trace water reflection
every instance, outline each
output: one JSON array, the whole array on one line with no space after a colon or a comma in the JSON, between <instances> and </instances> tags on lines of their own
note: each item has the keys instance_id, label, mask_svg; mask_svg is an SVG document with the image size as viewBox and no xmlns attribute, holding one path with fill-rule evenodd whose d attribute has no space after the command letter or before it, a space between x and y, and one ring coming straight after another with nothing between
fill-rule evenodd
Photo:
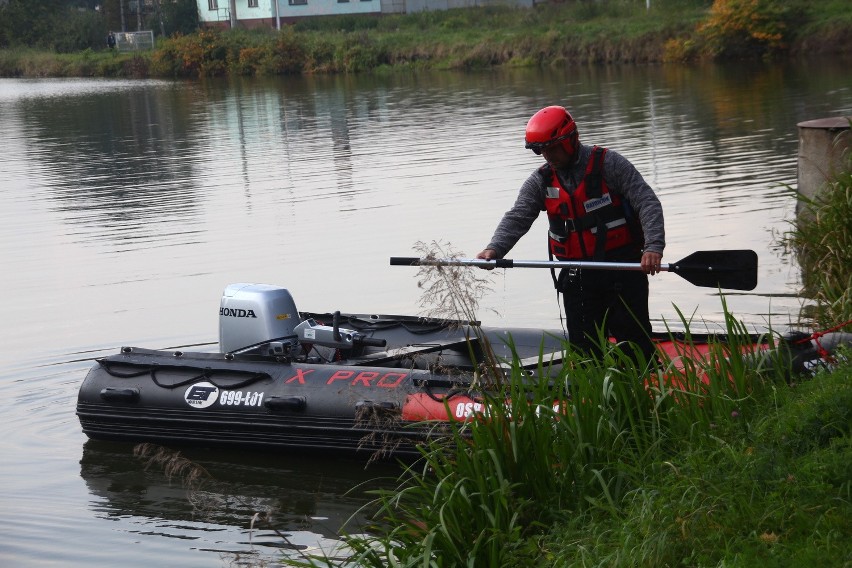
<instances>
[{"instance_id":1,"label":"water reflection","mask_svg":"<svg viewBox=\"0 0 852 568\"><path fill-rule=\"evenodd\" d=\"M168 248L157 260L155 272L171 263L211 276L221 270L202 260L212 252L246 267L271 257L317 269L321 259L336 258L342 272L363 270L351 263L356 256L378 269L392 255L406 254L415 241L448 240L464 251L479 251L524 178L541 161L521 148L522 128L532 109L558 101L571 106L584 141L612 147L631 159L660 194L666 213L670 261L707 248L754 248L760 252L761 276L757 294L792 294L798 279L778 270L788 262L772 245L791 217L794 202L786 186L795 181L796 121L823 112L846 113L852 93L835 79L837 71L827 62L821 66L777 65L627 68L610 66L541 70L512 70L474 74L437 73L406 75L213 80L202 83L139 82L135 88L104 82L79 92L47 88L28 96L15 80L2 98L4 127L8 125L31 187L52 196L52 208L70 228L65 236L87 247L98 244L113 253ZM513 252L516 258L539 258L544 248L534 230ZM662 279L657 296L682 298L685 292ZM653 311L672 313L665 301ZM520 306L532 321L542 316ZM534 278L518 274L523 287ZM386 309L369 305L350 309Z\"/></svg>"},{"instance_id":2,"label":"water reflection","mask_svg":"<svg viewBox=\"0 0 852 568\"><path fill-rule=\"evenodd\" d=\"M39 166L42 182L56 201L55 210L61 212L66 222L94 229L87 237L120 241L150 240L152 233L181 241L193 232L191 227L198 201L192 160L181 158L191 151L186 142L191 119L181 110L190 91L155 85L150 88L113 92L107 84L104 90L84 96L64 97L59 105L54 98L31 98L21 101L17 113L21 118L21 140L29 160ZM181 224L180 230L160 231L159 223Z\"/></svg>"},{"instance_id":3,"label":"water reflection","mask_svg":"<svg viewBox=\"0 0 852 568\"><path fill-rule=\"evenodd\" d=\"M802 65L597 67L484 72L223 80L195 82L0 79L0 192L5 206L0 211L0 281L8 295L0 338L9 356L0 378L0 409L6 417L0 498L7 516L0 556L18 566L35 557L60 566L113 566L118 554L127 566L209 564L202 551L249 552L247 520L256 510L275 509L280 528L299 538L329 537L364 498L346 490L376 473L324 455L313 460L243 454L192 453L222 485L209 492L223 503L208 521L195 516L180 486L130 457L130 448L84 443L72 406L88 362L79 361L128 344L154 348L216 342L219 295L228 283L251 281L287 286L302 311L419 314L418 290L413 270L388 266L389 256L409 256L416 241L442 240L471 255L482 248L523 181L541 160L523 149L523 125L537 108L558 102L571 106L585 142L606 145L629 157L658 192L665 208L668 243L665 260L676 261L699 249L750 248L759 252L759 285L752 294L725 294L730 309L756 331L795 325L800 305L797 268L775 243L794 215L795 202L785 186L796 184L797 121L852 114L852 91L844 65L820 60ZM486 325L559 328L560 307L546 270L494 270L494 284L478 312ZM722 318L718 290L696 287L672 274L652 279L651 306L655 327L678 326L675 306L699 324L716 330ZM517 259L542 259L546 254L546 222L541 219L511 253ZM281 543L269 530L260 539L269 550Z\"/></svg>"},{"instance_id":4,"label":"water reflection","mask_svg":"<svg viewBox=\"0 0 852 568\"><path fill-rule=\"evenodd\" d=\"M132 445L89 441L83 445L80 473L91 495L89 507L96 517L118 521L121 530L150 536L195 540L193 547L238 555L261 549L272 555L281 549L292 549L294 554L318 543L328 545L343 529L356 533L367 518L362 514L352 514L369 502L368 491L389 486L401 469L389 463L375 463L365 469L363 461L351 461L339 456L287 456L250 452L183 450L178 457L184 457L203 470L201 477L186 484L188 468L168 476L166 466L133 456Z\"/></svg>"}]
</instances>

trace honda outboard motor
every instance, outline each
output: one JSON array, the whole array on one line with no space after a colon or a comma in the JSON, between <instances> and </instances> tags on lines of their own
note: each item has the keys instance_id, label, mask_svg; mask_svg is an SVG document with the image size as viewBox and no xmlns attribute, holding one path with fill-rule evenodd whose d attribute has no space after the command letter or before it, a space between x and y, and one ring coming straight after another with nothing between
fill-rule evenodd
<instances>
[{"instance_id":1,"label":"honda outboard motor","mask_svg":"<svg viewBox=\"0 0 852 568\"><path fill-rule=\"evenodd\" d=\"M286 289L266 284L237 283L229 285L225 288L220 304L219 317L219 341L221 353L256 351L264 355L288 355L299 352L296 348L300 345L314 346L318 345L334 349L351 350L367 346L384 347L387 342L383 339L374 339L360 332L339 327L339 312L334 314L332 326L322 325L310 318L302 320L291 295Z\"/></svg>"},{"instance_id":2,"label":"honda outboard motor","mask_svg":"<svg viewBox=\"0 0 852 568\"><path fill-rule=\"evenodd\" d=\"M301 321L294 301L288 290L282 288L264 284L237 283L228 285L224 290L219 309L219 336L220 352L225 353L242 351L269 343L278 344L272 346L273 350L287 353L299 344L295 328Z\"/></svg>"}]
</instances>

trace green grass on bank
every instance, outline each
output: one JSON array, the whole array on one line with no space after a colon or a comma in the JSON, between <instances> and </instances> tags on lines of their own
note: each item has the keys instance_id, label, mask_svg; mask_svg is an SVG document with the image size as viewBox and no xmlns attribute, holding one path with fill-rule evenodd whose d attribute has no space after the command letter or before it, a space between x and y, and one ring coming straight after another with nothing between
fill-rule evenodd
<instances>
[{"instance_id":1,"label":"green grass on bank","mask_svg":"<svg viewBox=\"0 0 852 568\"><path fill-rule=\"evenodd\" d=\"M777 385L759 396L753 416L725 424L699 444L682 447L667 460L647 470L643 485L628 495L623 509L614 512L593 510L554 527L541 542L542 553L549 566L602 566L615 567L698 566L787 567L798 566L843 567L852 564L852 439L849 432L852 421L852 365L848 364L792 386Z\"/></svg>"},{"instance_id":2,"label":"green grass on bank","mask_svg":"<svg viewBox=\"0 0 852 568\"><path fill-rule=\"evenodd\" d=\"M842 353L833 371L820 370L811 378L791 378L776 358L741 356L739 346L752 340L729 318L732 343L716 345L710 361L689 368L677 384L635 379L639 373L617 348L608 351L601 361L571 360L557 380L532 385L515 374L510 384L486 401L489 418L459 426L448 441L425 450L423 459L404 471L395 490L376 491L374 526L345 539L353 551L345 560L318 557L287 561L298 566L476 566L515 567L801 566L817 563L822 567L846 566L852 559L852 447L850 441L852 393L850 351Z\"/></svg>"},{"instance_id":3,"label":"green grass on bank","mask_svg":"<svg viewBox=\"0 0 852 568\"><path fill-rule=\"evenodd\" d=\"M63 55L27 50L0 50L0 76L65 76L190 77L224 75L272 75L382 71L394 69L477 69L495 66L543 66L576 63L639 63L732 57L770 57L821 54L834 56L852 53L852 9L842 0L819 2L768 0L651 0L649 10L641 0L602 0L575 2L544 3L528 9L493 6L398 15L355 15L306 18L277 32L273 30L237 30L158 38L156 50L138 54L117 54L102 50Z\"/></svg>"},{"instance_id":4,"label":"green grass on bank","mask_svg":"<svg viewBox=\"0 0 852 568\"><path fill-rule=\"evenodd\" d=\"M134 54L119 54L114 52L86 50L78 53L62 54L27 48L17 48L13 49L0 50L0 76L37 78L42 77L119 77L140 78L149 76L150 53Z\"/></svg>"}]
</instances>

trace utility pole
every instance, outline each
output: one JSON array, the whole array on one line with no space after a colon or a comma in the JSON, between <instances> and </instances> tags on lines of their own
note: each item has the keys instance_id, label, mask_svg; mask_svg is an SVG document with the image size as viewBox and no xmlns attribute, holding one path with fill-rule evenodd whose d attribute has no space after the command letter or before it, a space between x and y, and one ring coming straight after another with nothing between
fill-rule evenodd
<instances>
[{"instance_id":1,"label":"utility pole","mask_svg":"<svg viewBox=\"0 0 852 568\"><path fill-rule=\"evenodd\" d=\"M124 5L124 0L119 0L120 11L121 29L122 32L127 32L125 20Z\"/></svg>"},{"instance_id":2,"label":"utility pole","mask_svg":"<svg viewBox=\"0 0 852 568\"><path fill-rule=\"evenodd\" d=\"M229 0L230 22L231 29L236 29L237 25L236 0Z\"/></svg>"},{"instance_id":3,"label":"utility pole","mask_svg":"<svg viewBox=\"0 0 852 568\"><path fill-rule=\"evenodd\" d=\"M276 30L280 31L281 27L281 22L280 18L279 5L278 0L273 0L275 7L276 29Z\"/></svg>"},{"instance_id":4,"label":"utility pole","mask_svg":"<svg viewBox=\"0 0 852 568\"><path fill-rule=\"evenodd\" d=\"M164 25L161 8L161 0L154 0L155 8L158 19L162 37L165 37L165 30Z\"/></svg>"},{"instance_id":5,"label":"utility pole","mask_svg":"<svg viewBox=\"0 0 852 568\"><path fill-rule=\"evenodd\" d=\"M142 8L142 0L136 0L136 4L137 26L137 31L142 31L142 20L141 16Z\"/></svg>"}]
</instances>

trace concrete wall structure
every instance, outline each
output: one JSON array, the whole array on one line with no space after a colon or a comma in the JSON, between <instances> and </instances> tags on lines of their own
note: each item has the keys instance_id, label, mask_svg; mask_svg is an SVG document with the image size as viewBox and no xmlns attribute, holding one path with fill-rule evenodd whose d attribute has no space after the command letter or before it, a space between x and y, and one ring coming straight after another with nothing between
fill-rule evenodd
<instances>
[{"instance_id":1,"label":"concrete wall structure","mask_svg":"<svg viewBox=\"0 0 852 568\"><path fill-rule=\"evenodd\" d=\"M833 117L802 122L797 125L799 132L798 167L797 178L798 192L805 197L813 198L832 176L847 163L848 154L852 149L852 134L850 134L850 123L852 117ZM797 212L801 211L801 202L797 207Z\"/></svg>"}]
</instances>

